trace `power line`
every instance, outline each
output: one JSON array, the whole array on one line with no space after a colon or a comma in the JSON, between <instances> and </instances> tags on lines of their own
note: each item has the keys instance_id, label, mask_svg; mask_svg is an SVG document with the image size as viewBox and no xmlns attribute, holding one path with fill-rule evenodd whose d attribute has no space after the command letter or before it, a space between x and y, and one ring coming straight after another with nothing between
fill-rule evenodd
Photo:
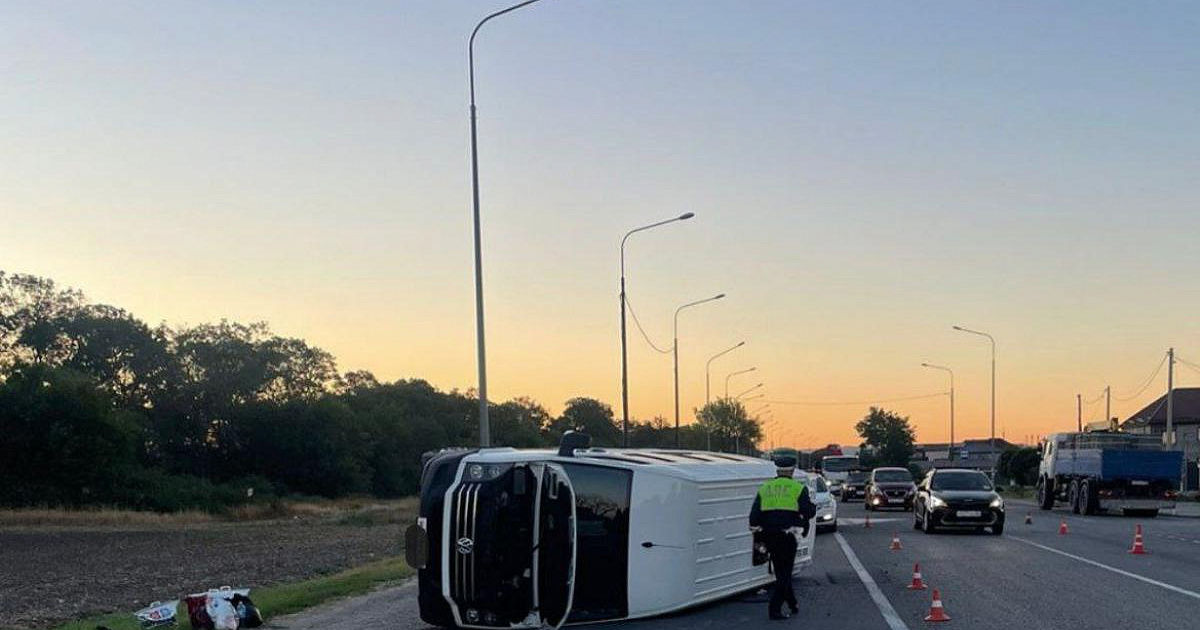
<instances>
[{"instance_id":1,"label":"power line","mask_svg":"<svg viewBox=\"0 0 1200 630\"><path fill-rule=\"evenodd\" d=\"M843 406L885 403L918 400L946 396L950 393L948 391L929 394L883 399L860 401L793 401L767 400L763 401L774 404L816 406Z\"/></svg>"},{"instance_id":2,"label":"power line","mask_svg":"<svg viewBox=\"0 0 1200 630\"><path fill-rule=\"evenodd\" d=\"M661 349L649 337L636 315L634 311L631 302L626 295L625 301L627 309L636 326L646 342L652 349L662 354L668 354L672 352L673 348Z\"/></svg>"},{"instance_id":3,"label":"power line","mask_svg":"<svg viewBox=\"0 0 1200 630\"><path fill-rule=\"evenodd\" d=\"M1175 361L1189 367L1195 371L1200 372L1200 365L1191 362L1183 359L1176 356Z\"/></svg>"},{"instance_id":4,"label":"power line","mask_svg":"<svg viewBox=\"0 0 1200 630\"><path fill-rule=\"evenodd\" d=\"M1134 399L1138 397L1150 386L1161 370L1166 361L1166 356L1164 355L1152 373L1138 389L1134 394L1125 397L1113 395L1113 399L1122 402L1126 402Z\"/></svg>"}]
</instances>

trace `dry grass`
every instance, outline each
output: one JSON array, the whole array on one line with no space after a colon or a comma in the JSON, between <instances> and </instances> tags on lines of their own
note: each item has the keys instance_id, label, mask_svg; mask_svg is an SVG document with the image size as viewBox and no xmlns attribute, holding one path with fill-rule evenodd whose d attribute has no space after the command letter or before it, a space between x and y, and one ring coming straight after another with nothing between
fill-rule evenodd
<instances>
[{"instance_id":1,"label":"dry grass","mask_svg":"<svg viewBox=\"0 0 1200 630\"><path fill-rule=\"evenodd\" d=\"M0 526L96 526L119 527L142 525L180 525L207 523L217 519L214 515L199 511L190 511L174 513L145 512L106 508L84 509L33 508L29 509L0 509Z\"/></svg>"},{"instance_id":2,"label":"dry grass","mask_svg":"<svg viewBox=\"0 0 1200 630\"><path fill-rule=\"evenodd\" d=\"M169 513L146 512L108 508L69 509L47 508L13 509L0 509L0 526L28 527L49 526L84 527L172 526L193 525L220 522L239 522L284 519L334 519L340 524L367 525L410 522L417 510L418 500L414 497L392 500L382 500L365 497L354 497L334 500L318 499L292 500L276 500L233 507L220 514L192 511Z\"/></svg>"}]
</instances>

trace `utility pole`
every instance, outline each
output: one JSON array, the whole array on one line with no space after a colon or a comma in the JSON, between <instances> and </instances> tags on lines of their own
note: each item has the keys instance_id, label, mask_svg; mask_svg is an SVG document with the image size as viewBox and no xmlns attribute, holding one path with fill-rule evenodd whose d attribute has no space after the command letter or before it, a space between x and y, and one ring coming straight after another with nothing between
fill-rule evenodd
<instances>
[{"instance_id":1,"label":"utility pole","mask_svg":"<svg viewBox=\"0 0 1200 630\"><path fill-rule=\"evenodd\" d=\"M1077 402L1077 432L1082 432L1082 400L1081 394L1076 394Z\"/></svg>"},{"instance_id":2,"label":"utility pole","mask_svg":"<svg viewBox=\"0 0 1200 630\"><path fill-rule=\"evenodd\" d=\"M1106 423L1111 423L1112 419L1111 412L1111 386L1106 386L1105 390L1106 404L1105 419Z\"/></svg>"},{"instance_id":3,"label":"utility pole","mask_svg":"<svg viewBox=\"0 0 1200 630\"><path fill-rule=\"evenodd\" d=\"M1173 432L1173 379L1174 365L1175 361L1173 348L1169 348L1168 353L1168 387L1166 401L1166 420L1164 438L1164 445L1169 448L1175 443Z\"/></svg>"}]
</instances>

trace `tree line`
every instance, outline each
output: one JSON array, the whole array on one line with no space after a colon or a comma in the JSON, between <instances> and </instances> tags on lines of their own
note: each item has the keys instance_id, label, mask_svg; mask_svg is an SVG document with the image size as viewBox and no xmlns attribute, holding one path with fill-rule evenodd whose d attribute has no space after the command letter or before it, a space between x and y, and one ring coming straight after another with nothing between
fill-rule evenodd
<instances>
[{"instance_id":1,"label":"tree line","mask_svg":"<svg viewBox=\"0 0 1200 630\"><path fill-rule=\"evenodd\" d=\"M83 294L36 275L0 273L0 479L0 506L76 506L100 504L159 510L214 509L246 501L251 487L257 500L288 494L334 497L357 493L393 498L417 491L423 451L478 444L478 401L474 391L443 391L418 378L381 382L368 371L340 372L333 355L302 340L277 335L265 324L222 321L191 326L149 325L121 308L89 302ZM489 407L493 444L522 448L555 446L565 430L584 430L597 446L619 446L622 432L609 405L588 396L569 399L556 417L533 399L520 397ZM762 435L760 426L737 401L721 400L696 411L697 421L679 430L680 447L751 451ZM647 421L630 421L630 447L674 447L675 428L660 417Z\"/></svg>"}]
</instances>

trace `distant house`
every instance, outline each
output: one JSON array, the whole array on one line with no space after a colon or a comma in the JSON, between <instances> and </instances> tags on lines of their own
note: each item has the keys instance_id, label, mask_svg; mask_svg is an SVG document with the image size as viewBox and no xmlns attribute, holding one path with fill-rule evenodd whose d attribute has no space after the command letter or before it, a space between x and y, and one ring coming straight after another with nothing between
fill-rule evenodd
<instances>
[{"instance_id":1,"label":"distant house","mask_svg":"<svg viewBox=\"0 0 1200 630\"><path fill-rule=\"evenodd\" d=\"M915 444L912 463L924 470L936 467L948 467L952 466L990 471L993 462L992 441L988 439L969 439L961 442L955 442L952 454L949 443L931 443ZM996 458L1006 449L1019 446L997 437L994 442L994 454Z\"/></svg>"},{"instance_id":2,"label":"distant house","mask_svg":"<svg viewBox=\"0 0 1200 630\"><path fill-rule=\"evenodd\" d=\"M1196 475L1197 462L1200 458L1200 388L1175 388L1172 397L1172 420L1173 448L1183 451L1189 477L1187 485L1188 489L1194 489L1198 487ZM1157 436L1161 441L1166 430L1167 405L1165 394L1133 414L1120 425L1125 432Z\"/></svg>"}]
</instances>

